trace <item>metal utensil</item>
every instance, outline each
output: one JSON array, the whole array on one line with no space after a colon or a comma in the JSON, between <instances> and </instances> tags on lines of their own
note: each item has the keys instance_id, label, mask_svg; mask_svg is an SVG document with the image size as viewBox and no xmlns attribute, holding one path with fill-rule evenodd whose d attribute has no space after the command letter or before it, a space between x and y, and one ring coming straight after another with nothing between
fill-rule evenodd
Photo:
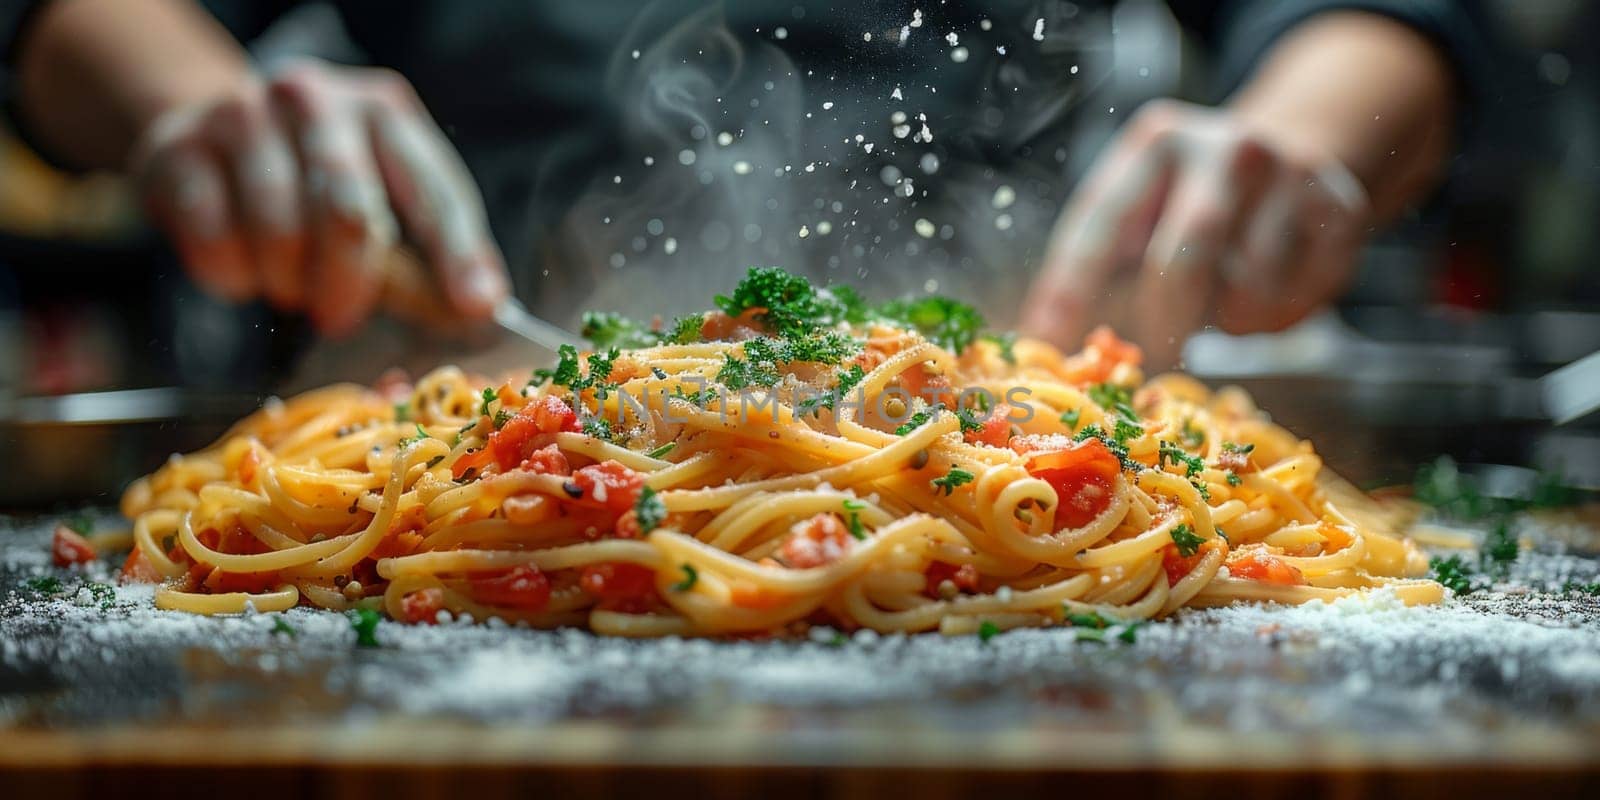
<instances>
[{"instance_id":1,"label":"metal utensil","mask_svg":"<svg viewBox=\"0 0 1600 800\"><path fill-rule=\"evenodd\" d=\"M1543 407L1554 425L1563 425L1583 417L1600 408L1600 350L1544 375L1538 381L1538 388Z\"/></svg>"},{"instance_id":2,"label":"metal utensil","mask_svg":"<svg viewBox=\"0 0 1600 800\"><path fill-rule=\"evenodd\" d=\"M402 244L391 249L385 260L384 308L404 321L449 327L453 321L441 297L442 293L428 274L416 253ZM504 331L554 353L563 345L582 347L582 339L533 314L515 298L507 298L494 310L493 321Z\"/></svg>"}]
</instances>

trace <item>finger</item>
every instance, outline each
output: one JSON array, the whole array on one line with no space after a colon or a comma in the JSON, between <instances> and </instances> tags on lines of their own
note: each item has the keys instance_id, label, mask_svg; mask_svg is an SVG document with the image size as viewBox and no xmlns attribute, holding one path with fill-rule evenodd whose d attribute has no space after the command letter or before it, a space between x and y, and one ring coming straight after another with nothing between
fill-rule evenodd
<instances>
[{"instance_id":1,"label":"finger","mask_svg":"<svg viewBox=\"0 0 1600 800\"><path fill-rule=\"evenodd\" d=\"M468 172L442 133L419 112L382 104L372 110L373 131L380 170L394 206L410 238L415 242L439 277L455 310L470 318L485 319L510 292L502 257L488 232L482 200Z\"/></svg>"},{"instance_id":2,"label":"finger","mask_svg":"<svg viewBox=\"0 0 1600 800\"><path fill-rule=\"evenodd\" d=\"M180 143L168 152L154 159L144 175L144 205L151 218L172 240L192 278L205 290L229 300L244 301L254 296L256 288L244 242L232 211L227 183L215 158L197 146Z\"/></svg>"},{"instance_id":3,"label":"finger","mask_svg":"<svg viewBox=\"0 0 1600 800\"><path fill-rule=\"evenodd\" d=\"M1052 238L1041 272L1032 287L1022 313L1022 330L1067 348L1076 343L1096 318L1096 312L1117 272L1136 266L1146 246L1155 219L1170 185L1173 162L1171 147L1164 142L1165 130L1130 123L1131 130L1110 151L1076 194Z\"/></svg>"},{"instance_id":4,"label":"finger","mask_svg":"<svg viewBox=\"0 0 1600 800\"><path fill-rule=\"evenodd\" d=\"M303 196L310 237L307 281L311 294L306 305L315 326L327 335L340 335L353 330L371 314L380 295L382 258L395 245L398 230L362 123L358 104L331 89L324 75L314 67L291 70L272 82L272 99L294 130L304 174Z\"/></svg>"},{"instance_id":5,"label":"finger","mask_svg":"<svg viewBox=\"0 0 1600 800\"><path fill-rule=\"evenodd\" d=\"M289 141L266 103L260 95L249 95L218 105L207 119L208 137L222 154L228 169L234 203L244 230L257 280L268 300L281 309L301 308L306 293L303 284L305 243L302 227L298 165Z\"/></svg>"},{"instance_id":6,"label":"finger","mask_svg":"<svg viewBox=\"0 0 1600 800\"><path fill-rule=\"evenodd\" d=\"M1260 205L1246 235L1239 268L1229 278L1220 303L1219 325L1232 334L1280 330L1333 298L1347 280L1360 244L1359 228L1365 215L1365 195L1358 185L1323 179L1301 168L1286 167Z\"/></svg>"},{"instance_id":7,"label":"finger","mask_svg":"<svg viewBox=\"0 0 1600 800\"><path fill-rule=\"evenodd\" d=\"M1264 177L1265 148L1248 142L1198 140L1186 143L1185 165L1153 231L1134 290L1138 312L1133 333L1154 365L1175 363L1184 338L1202 326L1210 311L1220 261L1233 246L1242 221L1256 205Z\"/></svg>"}]
</instances>

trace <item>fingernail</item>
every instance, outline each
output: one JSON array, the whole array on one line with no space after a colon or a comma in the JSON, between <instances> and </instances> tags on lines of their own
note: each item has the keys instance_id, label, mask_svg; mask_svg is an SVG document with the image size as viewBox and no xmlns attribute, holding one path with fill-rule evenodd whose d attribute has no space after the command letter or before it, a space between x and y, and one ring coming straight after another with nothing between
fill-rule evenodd
<instances>
[{"instance_id":1,"label":"fingernail","mask_svg":"<svg viewBox=\"0 0 1600 800\"><path fill-rule=\"evenodd\" d=\"M485 307L491 307L499 303L503 298L506 292L504 280L497 272L487 267L479 267L472 270L466 275L464 288L467 295L477 300Z\"/></svg>"}]
</instances>

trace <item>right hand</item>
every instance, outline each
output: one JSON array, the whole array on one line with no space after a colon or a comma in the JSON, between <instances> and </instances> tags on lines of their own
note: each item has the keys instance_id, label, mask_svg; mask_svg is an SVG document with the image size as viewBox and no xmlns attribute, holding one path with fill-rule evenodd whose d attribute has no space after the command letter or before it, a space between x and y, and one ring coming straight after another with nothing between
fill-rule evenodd
<instances>
[{"instance_id":1,"label":"right hand","mask_svg":"<svg viewBox=\"0 0 1600 800\"><path fill-rule=\"evenodd\" d=\"M306 312L319 330L332 336L351 332L373 312L385 280L384 265L402 230L417 247L455 313L469 319L485 319L509 291L503 259L488 230L481 198L462 160L404 79L390 71L306 62L288 68L266 83L253 82L205 104L175 107L152 119L136 145L130 166L148 215L173 241L193 278L206 290L238 302L262 296L278 309Z\"/></svg>"}]
</instances>

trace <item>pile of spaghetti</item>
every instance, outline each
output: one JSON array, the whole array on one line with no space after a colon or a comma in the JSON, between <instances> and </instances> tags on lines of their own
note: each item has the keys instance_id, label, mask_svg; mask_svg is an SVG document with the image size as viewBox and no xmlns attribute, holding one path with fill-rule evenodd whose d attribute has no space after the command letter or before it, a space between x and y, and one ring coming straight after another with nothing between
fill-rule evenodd
<instances>
[{"instance_id":1,"label":"pile of spaghetti","mask_svg":"<svg viewBox=\"0 0 1600 800\"><path fill-rule=\"evenodd\" d=\"M846 630L970 632L1056 624L1125 624L1192 607L1246 600L1298 603L1389 586L1407 603L1437 602L1443 589L1424 579L1425 558L1367 508L1365 497L1323 474L1311 446L1268 422L1239 391L1211 393L1192 379L1169 375L1143 383L1137 350L1102 328L1070 356L1040 342L979 334L982 319L960 303L933 297L871 305L843 286L820 289L779 269L757 269L711 312L648 327L608 313L586 318L593 353L564 348L558 365L506 380L483 380L446 366L415 381L392 376L377 387L336 386L266 405L205 452L178 457L129 489L123 500L136 543L123 575L160 582L158 606L201 613L280 610L302 603L335 610L369 607L406 622L429 623L463 615L632 636L794 634L819 623Z\"/></svg>"}]
</instances>

